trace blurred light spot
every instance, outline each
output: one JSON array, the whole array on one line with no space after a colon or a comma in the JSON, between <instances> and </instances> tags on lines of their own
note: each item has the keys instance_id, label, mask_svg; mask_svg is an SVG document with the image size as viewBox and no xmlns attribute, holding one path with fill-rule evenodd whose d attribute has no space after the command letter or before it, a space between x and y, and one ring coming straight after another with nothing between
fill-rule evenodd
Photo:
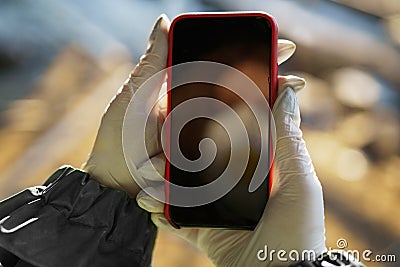
<instances>
[{"instance_id":1,"label":"blurred light spot","mask_svg":"<svg viewBox=\"0 0 400 267\"><path fill-rule=\"evenodd\" d=\"M351 68L346 68L338 70L333 76L334 91L339 101L346 105L351 107L364 108L369 108L374 106L379 99L380 95L380 86L378 82L372 76L367 73L363 71Z\"/></svg>"},{"instance_id":2,"label":"blurred light spot","mask_svg":"<svg viewBox=\"0 0 400 267\"><path fill-rule=\"evenodd\" d=\"M355 149L343 148L338 155L337 162L336 170L339 177L345 180L355 181L360 179L367 173L368 165L368 161L364 154L360 151Z\"/></svg>"}]
</instances>

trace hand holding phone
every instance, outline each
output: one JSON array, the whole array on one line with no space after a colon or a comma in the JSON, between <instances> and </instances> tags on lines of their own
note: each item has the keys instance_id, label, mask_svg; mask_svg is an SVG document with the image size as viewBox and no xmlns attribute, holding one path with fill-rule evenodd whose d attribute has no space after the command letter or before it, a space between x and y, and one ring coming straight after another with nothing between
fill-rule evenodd
<instances>
[{"instance_id":1,"label":"hand holding phone","mask_svg":"<svg viewBox=\"0 0 400 267\"><path fill-rule=\"evenodd\" d=\"M290 251L294 249L300 252L304 250L313 250L317 256L325 249L324 224L322 190L315 173L299 127L299 110L294 92L304 87L304 80L298 77L286 76L279 79L279 97L274 105L273 112L276 123L277 136L278 140L274 166L279 184L275 189L265 209L261 219L254 231L187 228L176 229L172 227L163 214L164 204L149 196L144 190L137 195L138 204L146 210L152 213L152 221L161 229L173 233L188 241L202 251L218 266L260 266L280 264L286 266L293 260L288 259L283 262L275 256L270 258L268 252L281 250ZM280 64L287 60L294 52L295 46L292 42L284 40L278 40L278 63ZM157 176L147 170L141 172L143 178L147 180L151 190L155 192L164 192L164 179L155 180ZM164 164L163 158L161 154L147 161L159 166L161 171ZM154 50L161 51L159 47ZM158 92L159 88L153 88Z\"/></svg>"},{"instance_id":2,"label":"hand holding phone","mask_svg":"<svg viewBox=\"0 0 400 267\"><path fill-rule=\"evenodd\" d=\"M299 129L299 111L295 95L291 89L297 91L304 87L304 80L297 77L281 77L278 82L280 95L274 106L273 113L275 118L278 141L275 160L276 175L280 185L271 196L261 219L254 231L209 229L173 228L163 215L164 203L153 198L143 190L137 195L138 204L152 214L152 220L160 229L173 233L183 238L202 251L218 266L256 266L277 265L288 266L290 259L280 263L276 256L270 259L266 252L295 249L300 252L304 250L312 250L318 255L324 248L324 229L322 192ZM125 162L121 141L122 124L132 94L151 76L166 67L169 19L164 15L159 18L150 37L148 50L119 93L113 100L104 115L88 167L95 168L94 178L101 178L102 185L127 191L135 196L138 189L136 179L141 179L148 185L147 189L164 195L165 182L159 173L164 173L165 159L157 142L161 132L149 132L145 140L152 153L148 156L136 148L131 158L133 161ZM278 40L278 64L284 62L293 54L295 47L291 41ZM134 127L132 132L127 132L125 138L129 141L136 138L144 129ZM152 128L157 129L158 114L152 114L151 122ZM150 91L158 94L162 84L155 84ZM150 104L148 99L140 99L146 104ZM158 172L148 166L156 166ZM142 116L140 109L136 115ZM132 125L138 121L131 121ZM128 169L132 169L131 175ZM136 176L132 177L133 172Z\"/></svg>"}]
</instances>

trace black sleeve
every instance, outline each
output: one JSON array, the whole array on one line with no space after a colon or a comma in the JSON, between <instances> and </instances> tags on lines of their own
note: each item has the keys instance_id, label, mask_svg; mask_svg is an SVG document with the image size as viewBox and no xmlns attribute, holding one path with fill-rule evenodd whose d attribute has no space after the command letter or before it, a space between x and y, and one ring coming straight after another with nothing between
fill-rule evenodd
<instances>
[{"instance_id":1,"label":"black sleeve","mask_svg":"<svg viewBox=\"0 0 400 267\"><path fill-rule=\"evenodd\" d=\"M57 267L82 266L140 266L150 266L156 234L156 228L150 218L150 214L143 210L137 205L136 200L129 197L125 192L102 187L98 182L90 178L88 174L82 171L66 166L58 170L41 186L30 188L0 202L0 252L0 260L4 267L19 266L18 262L22 262L36 266ZM1 258L8 254L8 266Z\"/></svg>"}]
</instances>

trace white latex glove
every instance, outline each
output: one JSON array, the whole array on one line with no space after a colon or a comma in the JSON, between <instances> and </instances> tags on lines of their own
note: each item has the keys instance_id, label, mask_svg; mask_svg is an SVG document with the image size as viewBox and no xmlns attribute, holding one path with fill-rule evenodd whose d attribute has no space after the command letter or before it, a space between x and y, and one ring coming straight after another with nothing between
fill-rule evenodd
<instances>
[{"instance_id":1,"label":"white latex glove","mask_svg":"<svg viewBox=\"0 0 400 267\"><path fill-rule=\"evenodd\" d=\"M168 18L162 14L156 21L151 32L146 53L141 57L140 61L127 80L118 91L117 95L110 102L102 119L95 143L89 158L82 168L103 185L107 187L124 190L134 197L140 191L140 187L135 182L126 164L123 152L122 137L123 122L126 110L132 97L138 88L149 78L166 67L168 48L168 32L170 23ZM151 156L161 153L161 149L158 140L158 117L151 117L149 123L154 131L146 131L146 143L149 143L148 151ZM134 163L139 171L142 164L148 160L147 152L137 150ZM154 90L160 90L162 81L160 81L159 87ZM143 131L143 129L138 129L138 131Z\"/></svg>"},{"instance_id":2,"label":"white latex glove","mask_svg":"<svg viewBox=\"0 0 400 267\"><path fill-rule=\"evenodd\" d=\"M142 191L137 197L139 205L153 214L153 221L161 228L173 232L187 240L206 253L217 266L265 266L273 263L268 259L264 262L257 260L257 253L267 245L269 251L283 249L287 250L296 249L301 253L301 249L311 249L320 254L325 247L324 238L323 205L322 192L299 129L300 118L295 93L290 89L283 91L287 86L297 90L304 86L304 81L295 77L280 78L279 84L281 93L273 110L277 128L277 143L275 161L275 172L280 185L266 206L265 213L255 231L244 231L205 229L174 229L166 221L162 213L164 204L155 200ZM105 186L124 190L135 196L139 190L125 162L122 145L122 126L126 109L134 93L144 81L157 72L165 68L168 48L168 35L169 21L165 16L161 16L157 21L151 34L147 51L117 95L112 101L103 117L94 147L84 169ZM135 178L153 181L160 175L151 173L155 170L147 167L151 161L162 173L165 163L159 140L159 117L153 113L149 123L151 131L146 131L146 144L150 154L150 159L144 151L137 151L133 158L136 167ZM280 39L278 60L280 64L291 56L295 48L294 44ZM159 181L153 190L163 190L164 181ZM155 92L160 91L161 83L154 88ZM274 267L278 258L274 257ZM289 264L285 262L282 266Z\"/></svg>"},{"instance_id":3,"label":"white latex glove","mask_svg":"<svg viewBox=\"0 0 400 267\"><path fill-rule=\"evenodd\" d=\"M205 253L218 266L288 266L291 261L288 255L295 249L301 257L303 251L313 250L318 257L325 249L324 215L322 189L315 172L300 129L300 117L299 108L294 90L299 90L304 87L305 81L293 75L279 78L279 95L274 107L273 113L276 125L277 141L275 159L275 179L273 187L273 193L268 202L261 220L254 231L207 229L194 229L188 228L176 229L169 225L163 214L164 204L153 199L143 191L138 194L137 198L139 206L152 213L152 220L159 228L173 233L188 241ZM162 180L159 186L153 190L163 190ZM280 250L286 251L278 258L277 254ZM272 250L274 250L273 257L269 256ZM291 254L293 259L296 254Z\"/></svg>"},{"instance_id":4,"label":"white latex glove","mask_svg":"<svg viewBox=\"0 0 400 267\"><path fill-rule=\"evenodd\" d=\"M267 204L262 218L254 231L185 228L179 230L172 227L165 218L163 212L164 204L154 199L143 191L138 194L137 199L139 206L152 213L153 222L161 229L171 232L183 238L201 250L218 266L287 266L291 260L288 254L294 249L301 255L304 250L312 250L319 256L325 249L324 218L322 189L314 170L312 163L304 142L300 128L300 114L295 92L303 88L305 84L303 79L293 76L287 76L279 78L279 96L273 109L273 113L276 125L277 139L275 162L275 182L273 188L274 193ZM294 44L288 41L279 40L278 59L280 64L292 55L295 49ZM154 185L151 190L164 191L164 181L159 181L158 185ZM162 153L158 157L159 165L157 169L162 169L164 162ZM144 180L148 176L153 183L156 175L152 175L150 168L148 173L143 176ZM277 253L280 249L287 253L278 258ZM275 253L270 259L269 254L273 249ZM265 261L259 260L257 255L261 258L265 257ZM269 251L264 251L266 245Z\"/></svg>"}]
</instances>

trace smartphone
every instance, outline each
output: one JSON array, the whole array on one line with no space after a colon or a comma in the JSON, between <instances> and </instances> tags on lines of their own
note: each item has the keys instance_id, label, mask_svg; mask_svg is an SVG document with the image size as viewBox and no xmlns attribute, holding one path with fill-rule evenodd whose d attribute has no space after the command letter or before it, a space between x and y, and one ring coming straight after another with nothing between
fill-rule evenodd
<instances>
[{"instance_id":1,"label":"smartphone","mask_svg":"<svg viewBox=\"0 0 400 267\"><path fill-rule=\"evenodd\" d=\"M250 192L249 185L260 157L261 131L269 132L268 126L261 130L253 127L255 119L243 97L239 96L219 83L209 83L202 81L180 84L184 71L173 67L195 62L213 62L234 68L249 77L256 85L260 92L254 101L264 99L272 107L277 95L277 24L272 16L263 12L206 12L182 14L172 20L169 35L168 67L172 67L168 73L168 86L167 90L168 102L167 112L170 116L168 122L168 145L166 169L166 202L164 211L167 219L174 227L198 227L254 230L262 215L270 194L272 183L272 174L269 168L265 172L262 184L254 191ZM240 165L239 162L229 165L234 153L241 153L240 142L230 143L230 133L226 130L234 116L212 104L221 102L232 109L243 122L245 130L250 133L248 140L243 143L249 147L247 164L238 181L231 190L212 202L196 205L176 205L174 200L180 197L183 192L170 185L172 184L187 188L200 188L215 182L228 166ZM204 154L214 149L216 151L211 162L203 169L185 169L174 164L176 158L183 156L194 164ZM185 102L200 98L220 101L202 105L192 105L192 110L179 113L178 107ZM200 116L187 121L183 127L179 126L183 117L197 113L196 107L214 118L212 119ZM241 81L221 74L217 79L227 80L240 87ZM214 143L208 146L200 143L205 139L211 139ZM202 193L205 197L214 192L215 188ZM209 68L203 68L203 72L215 75ZM225 122L227 126L221 125L218 118ZM233 146L240 148L233 151ZM190 191L185 195L190 198Z\"/></svg>"}]
</instances>

